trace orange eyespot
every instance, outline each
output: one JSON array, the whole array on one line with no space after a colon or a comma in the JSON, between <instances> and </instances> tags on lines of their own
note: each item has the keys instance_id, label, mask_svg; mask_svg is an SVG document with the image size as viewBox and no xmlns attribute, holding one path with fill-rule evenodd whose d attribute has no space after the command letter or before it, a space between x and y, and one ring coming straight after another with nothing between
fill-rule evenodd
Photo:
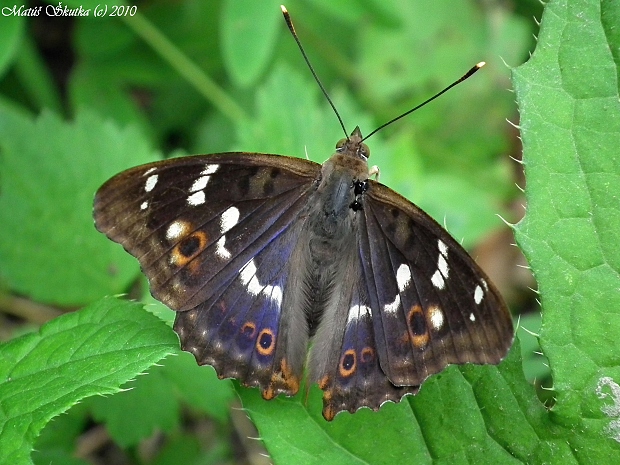
<instances>
[{"instance_id":1,"label":"orange eyespot","mask_svg":"<svg viewBox=\"0 0 620 465\"><path fill-rule=\"evenodd\" d=\"M208 241L207 234L203 231L196 231L179 241L171 252L171 260L172 264L181 267L185 266L201 252L206 248Z\"/></svg>"},{"instance_id":2,"label":"orange eyespot","mask_svg":"<svg viewBox=\"0 0 620 465\"><path fill-rule=\"evenodd\" d=\"M275 336L270 328L266 328L261 330L258 336L256 343L256 348L259 354L266 356L272 355L274 351L275 347Z\"/></svg>"},{"instance_id":3,"label":"orange eyespot","mask_svg":"<svg viewBox=\"0 0 620 465\"><path fill-rule=\"evenodd\" d=\"M360 359L362 363L367 363L372 362L375 356L375 352L373 348L369 347L365 347L361 350L361 354Z\"/></svg>"},{"instance_id":4,"label":"orange eyespot","mask_svg":"<svg viewBox=\"0 0 620 465\"><path fill-rule=\"evenodd\" d=\"M256 330L256 326L254 323L250 322L245 322L241 329L241 333L247 338L252 340L255 335Z\"/></svg>"},{"instance_id":5,"label":"orange eyespot","mask_svg":"<svg viewBox=\"0 0 620 465\"><path fill-rule=\"evenodd\" d=\"M353 349L349 349L344 352L339 367L339 371L340 375L344 377L348 377L352 375L356 370L356 354Z\"/></svg>"},{"instance_id":6,"label":"orange eyespot","mask_svg":"<svg viewBox=\"0 0 620 465\"><path fill-rule=\"evenodd\" d=\"M420 349L425 348L429 341L429 336L425 318L421 305L413 305L411 308L407 317L407 324L409 333L409 337L411 342L415 348Z\"/></svg>"}]
</instances>

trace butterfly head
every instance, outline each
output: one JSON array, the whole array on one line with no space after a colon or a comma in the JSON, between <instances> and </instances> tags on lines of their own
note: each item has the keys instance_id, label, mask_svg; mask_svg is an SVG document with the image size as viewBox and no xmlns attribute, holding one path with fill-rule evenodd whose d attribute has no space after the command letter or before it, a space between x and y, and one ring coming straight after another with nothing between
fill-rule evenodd
<instances>
[{"instance_id":1,"label":"butterfly head","mask_svg":"<svg viewBox=\"0 0 620 465\"><path fill-rule=\"evenodd\" d=\"M366 161L370 155L370 151L367 145L363 142L363 138L359 127L356 127L349 137L339 140L336 145L336 151L339 153L343 153Z\"/></svg>"}]
</instances>

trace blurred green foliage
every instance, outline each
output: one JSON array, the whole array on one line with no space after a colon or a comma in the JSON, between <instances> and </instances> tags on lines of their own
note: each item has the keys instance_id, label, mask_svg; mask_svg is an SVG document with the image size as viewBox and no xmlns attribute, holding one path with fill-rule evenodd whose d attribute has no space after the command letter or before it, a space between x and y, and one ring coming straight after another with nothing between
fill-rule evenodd
<instances>
[{"instance_id":1,"label":"blurred green foliage","mask_svg":"<svg viewBox=\"0 0 620 465\"><path fill-rule=\"evenodd\" d=\"M0 17L0 285L7 291L47 304L78 308L106 295L127 292L140 274L136 261L91 228L92 196L99 185L119 170L162 157L236 150L285 154L325 161L343 134L334 114L317 87L281 17L279 2L243 0L137 1L135 13L120 17ZM349 133L358 124L364 134L436 93L480 60L488 63L476 76L423 109L370 138L371 163L381 167L381 181L424 208L469 248L502 226L497 213L515 222L507 206L521 194L514 186L515 168L509 157L521 156L516 132L505 122L518 120L509 68L522 64L533 50L542 6L538 1L442 0L292 0L286 4L308 56L342 116ZM501 367L452 367L427 383L419 396L375 413L342 414L332 425L322 422L316 389L305 399L278 399L266 404L255 390L236 388L276 463L393 463L397 460L454 463L565 462L571 451L593 447L604 456L611 448L560 433L523 380L521 361L515 351ZM36 443L35 463L88 463L75 456L75 441L92 420L104 424L126 463L230 463L250 460L236 452L229 406L234 390L185 355L167 360L126 386L134 391L86 400L51 422ZM531 340L524 342L524 370L530 379L549 376L531 356L537 345ZM144 453L141 444L155 432L165 433L165 444L154 457ZM183 425L205 414L211 419L208 439ZM51 419L85 397L78 393L46 412ZM549 89L547 105L563 117L566 103ZM65 5L95 9L97 2L70 0ZM45 360L41 362L38 389L45 390ZM588 404L583 411L600 421L600 411ZM149 306L169 320L170 312L160 306ZM528 317L528 328L537 331L538 317ZM67 343L80 340L68 332Z\"/></svg>"}]
</instances>

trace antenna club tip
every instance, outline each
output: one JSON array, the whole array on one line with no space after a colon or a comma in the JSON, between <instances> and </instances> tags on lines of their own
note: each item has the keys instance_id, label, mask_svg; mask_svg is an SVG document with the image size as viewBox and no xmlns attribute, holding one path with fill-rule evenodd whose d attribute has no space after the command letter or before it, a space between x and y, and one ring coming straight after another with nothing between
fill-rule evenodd
<instances>
[{"instance_id":1,"label":"antenna club tip","mask_svg":"<svg viewBox=\"0 0 620 465\"><path fill-rule=\"evenodd\" d=\"M486 62L482 61L476 64L476 68L480 69L481 68L486 65Z\"/></svg>"},{"instance_id":2,"label":"antenna club tip","mask_svg":"<svg viewBox=\"0 0 620 465\"><path fill-rule=\"evenodd\" d=\"M285 6L284 5L280 5L281 10L283 14L289 13L288 12Z\"/></svg>"}]
</instances>

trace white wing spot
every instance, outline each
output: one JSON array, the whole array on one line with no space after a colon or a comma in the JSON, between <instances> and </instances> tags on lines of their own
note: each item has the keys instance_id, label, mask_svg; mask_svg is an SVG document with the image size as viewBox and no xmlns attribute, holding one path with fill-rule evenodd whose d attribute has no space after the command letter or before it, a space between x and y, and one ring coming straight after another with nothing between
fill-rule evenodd
<instances>
[{"instance_id":1,"label":"white wing spot","mask_svg":"<svg viewBox=\"0 0 620 465\"><path fill-rule=\"evenodd\" d=\"M205 175L209 175L213 174L218 170L220 165L216 164L212 164L214 165L207 165L205 169L203 170L201 174Z\"/></svg>"},{"instance_id":2,"label":"white wing spot","mask_svg":"<svg viewBox=\"0 0 620 465\"><path fill-rule=\"evenodd\" d=\"M281 306L283 293L281 287L277 285L273 286L269 285L263 289L263 293L273 301L277 302L278 308Z\"/></svg>"},{"instance_id":3,"label":"white wing spot","mask_svg":"<svg viewBox=\"0 0 620 465\"><path fill-rule=\"evenodd\" d=\"M152 191L152 189L156 186L158 179L158 175L155 174L148 177L145 184L145 191L148 192Z\"/></svg>"},{"instance_id":4,"label":"white wing spot","mask_svg":"<svg viewBox=\"0 0 620 465\"><path fill-rule=\"evenodd\" d=\"M469 317L470 321L474 322L476 321L476 317L475 317L474 313L471 313Z\"/></svg>"},{"instance_id":5,"label":"white wing spot","mask_svg":"<svg viewBox=\"0 0 620 465\"><path fill-rule=\"evenodd\" d=\"M609 437L620 443L620 386L610 377L603 377L600 378L596 388L596 393L600 400L609 397L610 397L613 403L610 405L605 405L601 407L601 411L606 415L612 419L606 427L605 432L610 435ZM603 387L609 387L610 392L603 392Z\"/></svg>"},{"instance_id":6,"label":"white wing spot","mask_svg":"<svg viewBox=\"0 0 620 465\"><path fill-rule=\"evenodd\" d=\"M247 288L249 292L253 295L257 295L262 289L259 284L256 275L257 269L252 258L251 258L241 270L240 277L242 282Z\"/></svg>"},{"instance_id":7,"label":"white wing spot","mask_svg":"<svg viewBox=\"0 0 620 465\"><path fill-rule=\"evenodd\" d=\"M474 292L474 300L476 304L480 304L482 301L484 296L484 292L482 288L478 285L477 285Z\"/></svg>"},{"instance_id":8,"label":"white wing spot","mask_svg":"<svg viewBox=\"0 0 620 465\"><path fill-rule=\"evenodd\" d=\"M205 203L205 195L203 191L198 191L191 195L187 198L187 202L189 206L197 206Z\"/></svg>"},{"instance_id":9,"label":"white wing spot","mask_svg":"<svg viewBox=\"0 0 620 465\"><path fill-rule=\"evenodd\" d=\"M347 319L347 324L352 321L358 319L363 316L370 314L370 307L363 305L357 304L350 307Z\"/></svg>"},{"instance_id":10,"label":"white wing spot","mask_svg":"<svg viewBox=\"0 0 620 465\"><path fill-rule=\"evenodd\" d=\"M201 176L195 180L190 189L190 192L194 192L203 190L206 186L210 178L210 176L206 175L205 176Z\"/></svg>"},{"instance_id":11,"label":"white wing spot","mask_svg":"<svg viewBox=\"0 0 620 465\"><path fill-rule=\"evenodd\" d=\"M229 207L221 216L220 222L221 228L221 233L223 234L227 232L231 229L238 223L240 215L239 209L235 207Z\"/></svg>"},{"instance_id":12,"label":"white wing spot","mask_svg":"<svg viewBox=\"0 0 620 465\"><path fill-rule=\"evenodd\" d=\"M240 271L240 277L242 282L246 287L249 293L255 296L259 295L261 292L267 297L278 305L279 309L282 301L282 290L280 286L276 285L274 286L270 285L264 286L260 284L256 275L257 269L252 258L250 259Z\"/></svg>"},{"instance_id":13,"label":"white wing spot","mask_svg":"<svg viewBox=\"0 0 620 465\"><path fill-rule=\"evenodd\" d=\"M237 224L239 219L240 214L239 210L235 207L230 207L221 215L220 220L220 227L222 235L220 239L216 242L216 254L222 258L227 259L231 258L231 253L226 248L226 238L224 234Z\"/></svg>"},{"instance_id":14,"label":"white wing spot","mask_svg":"<svg viewBox=\"0 0 620 465\"><path fill-rule=\"evenodd\" d=\"M142 176L146 176L155 171L156 169L157 168L153 167L151 168L150 168L146 171L144 172Z\"/></svg>"},{"instance_id":15,"label":"white wing spot","mask_svg":"<svg viewBox=\"0 0 620 465\"><path fill-rule=\"evenodd\" d=\"M443 241L439 240L438 241L438 246L440 254L444 256L445 257L447 257L448 250L447 246Z\"/></svg>"},{"instance_id":16,"label":"white wing spot","mask_svg":"<svg viewBox=\"0 0 620 465\"><path fill-rule=\"evenodd\" d=\"M406 288L407 288L411 280L411 272L409 266L405 264L401 264L397 270L396 277L398 288L401 292Z\"/></svg>"},{"instance_id":17,"label":"white wing spot","mask_svg":"<svg viewBox=\"0 0 620 465\"><path fill-rule=\"evenodd\" d=\"M171 223L166 232L166 238L170 241L174 241L185 235L188 227L187 223L178 221L173 221L175 222Z\"/></svg>"},{"instance_id":18,"label":"white wing spot","mask_svg":"<svg viewBox=\"0 0 620 465\"><path fill-rule=\"evenodd\" d=\"M488 292L488 286L487 282L483 279L481 281L484 288L485 292Z\"/></svg>"},{"instance_id":19,"label":"white wing spot","mask_svg":"<svg viewBox=\"0 0 620 465\"><path fill-rule=\"evenodd\" d=\"M146 210L148 207L148 201L144 201L144 203L143 201L140 207L141 210Z\"/></svg>"},{"instance_id":20,"label":"white wing spot","mask_svg":"<svg viewBox=\"0 0 620 465\"><path fill-rule=\"evenodd\" d=\"M393 302L388 304L384 305L384 311L387 312L391 312L393 313L397 311L401 307L400 294L397 294Z\"/></svg>"},{"instance_id":21,"label":"white wing spot","mask_svg":"<svg viewBox=\"0 0 620 465\"><path fill-rule=\"evenodd\" d=\"M219 240L217 241L216 246L216 254L220 257L224 259L228 259L232 256L230 251L226 249L225 243L226 239L225 236L221 236Z\"/></svg>"},{"instance_id":22,"label":"white wing spot","mask_svg":"<svg viewBox=\"0 0 620 465\"><path fill-rule=\"evenodd\" d=\"M440 307L435 306L431 306L428 310L429 318L431 325L434 330L438 331L443 327L444 321L444 316L443 312Z\"/></svg>"},{"instance_id":23,"label":"white wing spot","mask_svg":"<svg viewBox=\"0 0 620 465\"><path fill-rule=\"evenodd\" d=\"M204 191L210 179L210 175L216 172L220 165L206 165L205 169L201 172L201 176L195 180L189 190L189 191L194 193L188 197L187 200L188 205L193 206L197 206L205 203L205 196Z\"/></svg>"},{"instance_id":24,"label":"white wing spot","mask_svg":"<svg viewBox=\"0 0 620 465\"><path fill-rule=\"evenodd\" d=\"M431 279L432 282L435 287L441 290L443 289L445 285L445 281L439 270L436 270Z\"/></svg>"}]
</instances>

